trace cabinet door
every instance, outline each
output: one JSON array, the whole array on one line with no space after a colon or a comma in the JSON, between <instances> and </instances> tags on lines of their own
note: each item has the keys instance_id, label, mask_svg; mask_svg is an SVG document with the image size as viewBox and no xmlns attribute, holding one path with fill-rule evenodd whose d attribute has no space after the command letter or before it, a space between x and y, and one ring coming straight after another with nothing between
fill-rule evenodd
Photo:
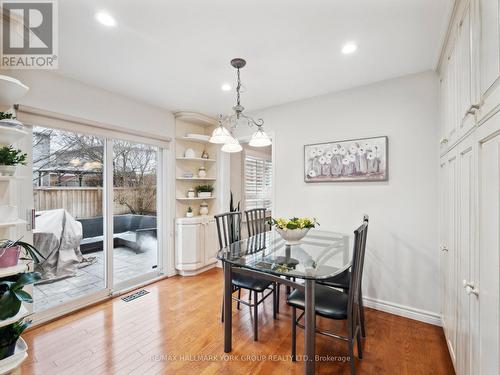
<instances>
[{"instance_id":1,"label":"cabinet door","mask_svg":"<svg viewBox=\"0 0 500 375\"><path fill-rule=\"evenodd\" d=\"M500 102L500 92L498 82L500 75L500 31L499 24L500 20L499 15L499 0L479 0L479 6L481 30L480 41L480 89L482 105L481 112L481 118L490 113Z\"/></svg>"},{"instance_id":2,"label":"cabinet door","mask_svg":"<svg viewBox=\"0 0 500 375\"><path fill-rule=\"evenodd\" d=\"M500 356L500 320L499 316L500 306L500 280L499 276L500 268L500 260L499 256L500 250L499 234L500 222L500 191L499 187L500 175L500 136L498 132L500 128L500 114L497 114L481 127L485 131L491 126L495 131L495 136L485 135L479 144L479 181L480 185L479 192L479 270L477 287L479 291L479 328L478 347L479 375L500 374L499 360Z\"/></svg>"},{"instance_id":3,"label":"cabinet door","mask_svg":"<svg viewBox=\"0 0 500 375\"><path fill-rule=\"evenodd\" d=\"M204 225L205 229L204 243L205 249L205 264L208 265L215 263L217 260L216 256L219 249L218 245L217 236L216 226L215 222L209 222Z\"/></svg>"},{"instance_id":4,"label":"cabinet door","mask_svg":"<svg viewBox=\"0 0 500 375\"><path fill-rule=\"evenodd\" d=\"M443 291L442 302L443 326L452 360L455 364L456 352L456 330L457 308L456 304L457 298L456 257L456 222L457 172L457 159L455 151L452 151L445 156L444 176L446 187L444 222L445 232L441 261L443 276Z\"/></svg>"},{"instance_id":5,"label":"cabinet door","mask_svg":"<svg viewBox=\"0 0 500 375\"><path fill-rule=\"evenodd\" d=\"M203 228L203 224L183 224L185 223L176 225L176 268L184 270L191 270L201 267L204 260L202 254Z\"/></svg>"},{"instance_id":6,"label":"cabinet door","mask_svg":"<svg viewBox=\"0 0 500 375\"><path fill-rule=\"evenodd\" d=\"M471 318L474 314L472 309L476 299L466 288L467 285L474 285L475 281L474 269L475 249L475 196L476 198L475 160L474 141L469 137L459 145L459 153L458 151L459 165L458 223L457 260L457 287L458 291L457 298L457 319L456 362L457 373L463 375L468 375L472 373L473 365L471 354L472 342L471 333L473 332L471 326L472 322Z\"/></svg>"},{"instance_id":7,"label":"cabinet door","mask_svg":"<svg viewBox=\"0 0 500 375\"><path fill-rule=\"evenodd\" d=\"M473 104L472 69L473 66L472 61L471 4L469 3L464 10L458 26L456 46L457 72L457 93L458 137L460 138L470 131L475 125L475 112L478 107L476 104Z\"/></svg>"}]
</instances>

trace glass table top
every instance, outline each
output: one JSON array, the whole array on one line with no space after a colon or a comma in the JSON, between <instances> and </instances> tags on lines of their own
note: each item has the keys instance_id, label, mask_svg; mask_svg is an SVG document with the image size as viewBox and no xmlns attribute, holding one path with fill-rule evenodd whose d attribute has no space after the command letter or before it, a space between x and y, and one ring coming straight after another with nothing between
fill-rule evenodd
<instances>
[{"instance_id":1,"label":"glass table top","mask_svg":"<svg viewBox=\"0 0 500 375\"><path fill-rule=\"evenodd\" d=\"M287 245L278 233L274 230L262 233L234 243L220 250L217 254L217 258L232 265L279 276L286 276L304 279L325 279L336 275L342 272L350 266L352 254L351 236L323 230L311 229L305 237L297 244Z\"/></svg>"}]
</instances>

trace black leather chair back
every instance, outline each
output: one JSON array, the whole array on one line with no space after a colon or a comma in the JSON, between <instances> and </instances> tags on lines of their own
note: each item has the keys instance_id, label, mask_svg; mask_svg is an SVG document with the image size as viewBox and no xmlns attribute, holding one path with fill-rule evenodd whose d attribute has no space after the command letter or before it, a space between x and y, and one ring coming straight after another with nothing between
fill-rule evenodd
<instances>
[{"instance_id":1,"label":"black leather chair back","mask_svg":"<svg viewBox=\"0 0 500 375\"><path fill-rule=\"evenodd\" d=\"M266 222L266 208L254 208L256 209L246 210L245 212L247 224L248 235L249 237L267 231Z\"/></svg>"},{"instance_id":2,"label":"black leather chair back","mask_svg":"<svg viewBox=\"0 0 500 375\"><path fill-rule=\"evenodd\" d=\"M359 298L361 290L362 262L362 255L364 252L364 248L366 244L366 234L368 223L364 222L361 226L354 231L354 249L351 270L351 274L348 299L348 311L349 329L353 330L355 329L359 318L358 316L360 308L359 307Z\"/></svg>"},{"instance_id":3,"label":"black leather chair back","mask_svg":"<svg viewBox=\"0 0 500 375\"><path fill-rule=\"evenodd\" d=\"M216 221L218 236L219 244L219 248L221 249L228 246L233 243L241 240L241 212L229 212L221 214L214 216Z\"/></svg>"}]
</instances>

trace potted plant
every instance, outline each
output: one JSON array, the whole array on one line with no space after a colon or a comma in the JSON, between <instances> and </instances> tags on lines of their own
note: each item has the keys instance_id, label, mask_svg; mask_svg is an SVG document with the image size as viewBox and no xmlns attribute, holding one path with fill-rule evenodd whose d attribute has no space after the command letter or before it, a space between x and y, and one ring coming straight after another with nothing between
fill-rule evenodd
<instances>
[{"instance_id":1,"label":"potted plant","mask_svg":"<svg viewBox=\"0 0 500 375\"><path fill-rule=\"evenodd\" d=\"M189 206L186 213L186 217L191 218L189 217L193 217L193 211L191 206Z\"/></svg>"},{"instance_id":2,"label":"potted plant","mask_svg":"<svg viewBox=\"0 0 500 375\"><path fill-rule=\"evenodd\" d=\"M26 165L27 154L22 152L20 149L14 149L11 144L10 146L5 146L0 148L0 175L7 176L13 176L15 172L17 164Z\"/></svg>"},{"instance_id":3,"label":"potted plant","mask_svg":"<svg viewBox=\"0 0 500 375\"><path fill-rule=\"evenodd\" d=\"M32 296L22 289L27 285L32 284L36 281L40 280L41 276L38 272L26 272L0 281L0 320L7 319L16 315L19 311L23 302L32 303L33 301Z\"/></svg>"},{"instance_id":4,"label":"potted plant","mask_svg":"<svg viewBox=\"0 0 500 375\"><path fill-rule=\"evenodd\" d=\"M16 241L8 240L0 240L0 268L11 267L17 265L21 253L21 249L25 250L27 256L29 256L34 262L36 264L40 263L40 258L45 259L45 257L32 245L22 241L20 239Z\"/></svg>"},{"instance_id":5,"label":"potted plant","mask_svg":"<svg viewBox=\"0 0 500 375\"><path fill-rule=\"evenodd\" d=\"M214 189L212 185L208 184L204 185L199 185L195 187L195 189L199 198L210 198L212 195L213 189Z\"/></svg>"},{"instance_id":6,"label":"potted plant","mask_svg":"<svg viewBox=\"0 0 500 375\"><path fill-rule=\"evenodd\" d=\"M14 354L17 341L26 328L30 325L31 321L25 321L21 320L6 326L0 328L0 360L8 357Z\"/></svg>"},{"instance_id":7,"label":"potted plant","mask_svg":"<svg viewBox=\"0 0 500 375\"><path fill-rule=\"evenodd\" d=\"M281 218L271 218L268 223L276 229L276 230L285 241L287 245L292 245L299 244L301 239L306 235L311 228L314 228L319 225L315 218L306 218L308 217L300 218L294 217L289 219Z\"/></svg>"}]
</instances>

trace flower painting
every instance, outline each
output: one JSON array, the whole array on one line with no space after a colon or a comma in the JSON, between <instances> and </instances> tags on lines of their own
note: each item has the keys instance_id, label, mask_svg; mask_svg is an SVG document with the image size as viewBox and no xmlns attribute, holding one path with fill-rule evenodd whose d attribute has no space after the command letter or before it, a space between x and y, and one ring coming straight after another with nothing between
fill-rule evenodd
<instances>
[{"instance_id":1,"label":"flower painting","mask_svg":"<svg viewBox=\"0 0 500 375\"><path fill-rule=\"evenodd\" d=\"M387 159L388 153L388 139L386 136L378 137L305 145L304 150L304 154L305 182L330 182L353 181L386 181L388 177Z\"/></svg>"}]
</instances>

